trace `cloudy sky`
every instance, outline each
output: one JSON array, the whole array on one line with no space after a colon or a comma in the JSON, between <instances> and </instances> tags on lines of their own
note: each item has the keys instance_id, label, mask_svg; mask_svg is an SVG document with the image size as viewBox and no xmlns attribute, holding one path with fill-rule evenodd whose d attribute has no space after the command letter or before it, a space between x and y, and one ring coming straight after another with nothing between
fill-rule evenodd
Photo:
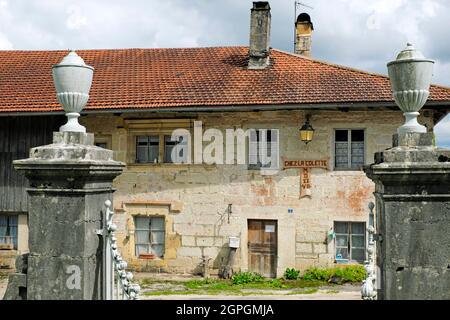
<instances>
[{"instance_id":1,"label":"cloudy sky","mask_svg":"<svg viewBox=\"0 0 450 320\"><path fill-rule=\"evenodd\" d=\"M248 0L58 0L0 0L0 49L64 49L178 47L248 45L250 8L252 1ZM312 17L315 29L313 40L313 54L315 58L366 70L386 74L386 63L394 58L397 52L403 48L408 40L413 42L426 56L436 60L434 82L450 87L450 42L447 34L450 29L450 0L301 0L315 9L303 7L298 10L308 12ZM293 51L294 0L272 0L272 47L288 51ZM450 116L436 128L439 144L450 147Z\"/></svg>"}]
</instances>

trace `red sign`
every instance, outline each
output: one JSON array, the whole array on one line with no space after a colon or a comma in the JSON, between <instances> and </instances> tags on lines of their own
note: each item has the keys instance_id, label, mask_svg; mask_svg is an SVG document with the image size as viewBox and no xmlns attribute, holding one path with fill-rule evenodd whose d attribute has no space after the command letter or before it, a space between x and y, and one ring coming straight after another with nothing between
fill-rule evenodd
<instances>
[{"instance_id":1,"label":"red sign","mask_svg":"<svg viewBox=\"0 0 450 320\"><path fill-rule=\"evenodd\" d=\"M285 169L294 168L321 168L328 169L328 160L285 160L284 163L284 167Z\"/></svg>"},{"instance_id":2,"label":"red sign","mask_svg":"<svg viewBox=\"0 0 450 320\"><path fill-rule=\"evenodd\" d=\"M328 170L328 160L284 160L284 169L302 169L302 172L300 172L300 199L307 196L311 196L311 191L312 187L310 169L315 168L320 168Z\"/></svg>"}]
</instances>

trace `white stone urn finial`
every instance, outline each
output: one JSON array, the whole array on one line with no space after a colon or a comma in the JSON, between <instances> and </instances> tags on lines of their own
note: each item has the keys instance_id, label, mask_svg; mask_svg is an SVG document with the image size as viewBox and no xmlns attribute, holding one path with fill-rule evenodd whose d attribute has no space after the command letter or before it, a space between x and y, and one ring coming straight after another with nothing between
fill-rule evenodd
<instances>
[{"instance_id":1,"label":"white stone urn finial","mask_svg":"<svg viewBox=\"0 0 450 320\"><path fill-rule=\"evenodd\" d=\"M80 113L87 103L89 98L89 92L92 84L94 68L85 64L84 60L74 51L70 51L68 55L64 57L62 61L52 67L52 72L57 98L64 110L69 121L64 125L60 127L60 132L86 132L86 128L78 123L78 119Z\"/></svg>"},{"instance_id":2,"label":"white stone urn finial","mask_svg":"<svg viewBox=\"0 0 450 320\"><path fill-rule=\"evenodd\" d=\"M425 58L421 52L415 49L411 43L408 43L406 48L400 52L395 60L387 64L389 76L394 98L397 104L404 113L406 120L405 124L398 128L398 134L410 132L427 133L426 127L421 125L417 122L417 118L420 114L419 111L425 104L429 96L429 90L433 73L433 69L434 61Z\"/></svg>"}]
</instances>

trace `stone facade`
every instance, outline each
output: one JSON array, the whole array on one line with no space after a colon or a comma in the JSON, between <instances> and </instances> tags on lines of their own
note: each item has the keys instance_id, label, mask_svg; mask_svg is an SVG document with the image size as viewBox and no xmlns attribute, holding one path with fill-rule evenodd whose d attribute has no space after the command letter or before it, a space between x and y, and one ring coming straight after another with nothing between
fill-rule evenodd
<instances>
[{"instance_id":1,"label":"stone facade","mask_svg":"<svg viewBox=\"0 0 450 320\"><path fill-rule=\"evenodd\" d=\"M287 266L302 269L312 266L329 266L333 264L335 254L334 241L327 241L328 231L332 229L335 221L356 222L366 222L368 218L367 204L373 200L374 185L365 175L363 171L334 171L334 129L365 129L365 164L373 163L373 153L386 149L391 145L392 135L403 119L399 111L355 111L345 112L325 110L312 112L311 122L315 129L314 141L306 145L298 139L299 128L305 121L305 111L281 111L210 113L182 113L146 114L130 113L118 115L84 115L80 120L98 139L114 151L115 160L127 163L126 169L115 181L114 205L117 213L118 236L124 258L136 269L141 270L193 273L201 271L202 256L211 257L210 267L216 274L228 260L228 238L233 235L241 240L235 261L234 270L248 270L247 219L278 220L278 241L277 276L282 276ZM135 152L133 132L152 132L156 130L169 131L162 127L174 118L203 121L203 129L268 128L280 129L280 158L310 160L329 159L329 170L311 169L312 196L299 199L300 184L299 169L280 170L276 175L264 175L258 170L247 170L247 165L186 165L164 164L135 164L129 154ZM135 254L134 215L165 217L165 253L163 259L139 260ZM420 120L432 128L430 117ZM232 213L228 214L228 205L232 204Z\"/></svg>"}]
</instances>

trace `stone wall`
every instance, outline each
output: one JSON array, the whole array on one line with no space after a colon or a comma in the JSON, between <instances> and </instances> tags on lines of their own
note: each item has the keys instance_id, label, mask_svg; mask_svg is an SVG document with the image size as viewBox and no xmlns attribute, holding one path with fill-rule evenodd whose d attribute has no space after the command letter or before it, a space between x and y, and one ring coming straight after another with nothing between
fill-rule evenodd
<instances>
[{"instance_id":1,"label":"stone wall","mask_svg":"<svg viewBox=\"0 0 450 320\"><path fill-rule=\"evenodd\" d=\"M362 171L333 171L334 143L334 129L365 129L366 138L365 164L373 163L373 154L391 146L393 133L403 120L400 112L394 111L316 111L312 113L311 123L316 130L314 140L307 145L298 140L299 127L305 122L305 111L266 112L205 113L189 114L146 114L94 115L83 116L80 121L99 138L109 142L109 146L115 153L115 160L128 162L127 169L113 182L117 190L114 196L114 205L117 210L116 221L119 227L118 232L124 257L137 269L188 273L199 272L202 255L212 257L210 265L216 273L228 259L228 236L241 237L241 246L237 254L234 270L248 270L247 233L247 219L265 219L278 221L278 246L277 275L281 277L288 266L303 269L313 265L328 266L334 264L334 242L327 243L327 232L333 228L334 221L358 221L365 222L368 218L367 204L373 200L374 185ZM280 128L280 157L296 160L329 160L329 171L322 169L311 169L312 188L312 197L299 199L300 184L299 169L289 169L272 176L262 175L260 171L249 171L245 165L209 165L133 164L128 154L135 148L130 138L129 119L167 118L192 118L203 121L203 130L210 128L224 129L229 128ZM145 260L135 258L134 250L134 229L133 218L135 214L164 216L166 223L166 253L163 259ZM228 216L228 204L232 204L232 213ZM287 211L293 208L293 214Z\"/></svg>"}]
</instances>

